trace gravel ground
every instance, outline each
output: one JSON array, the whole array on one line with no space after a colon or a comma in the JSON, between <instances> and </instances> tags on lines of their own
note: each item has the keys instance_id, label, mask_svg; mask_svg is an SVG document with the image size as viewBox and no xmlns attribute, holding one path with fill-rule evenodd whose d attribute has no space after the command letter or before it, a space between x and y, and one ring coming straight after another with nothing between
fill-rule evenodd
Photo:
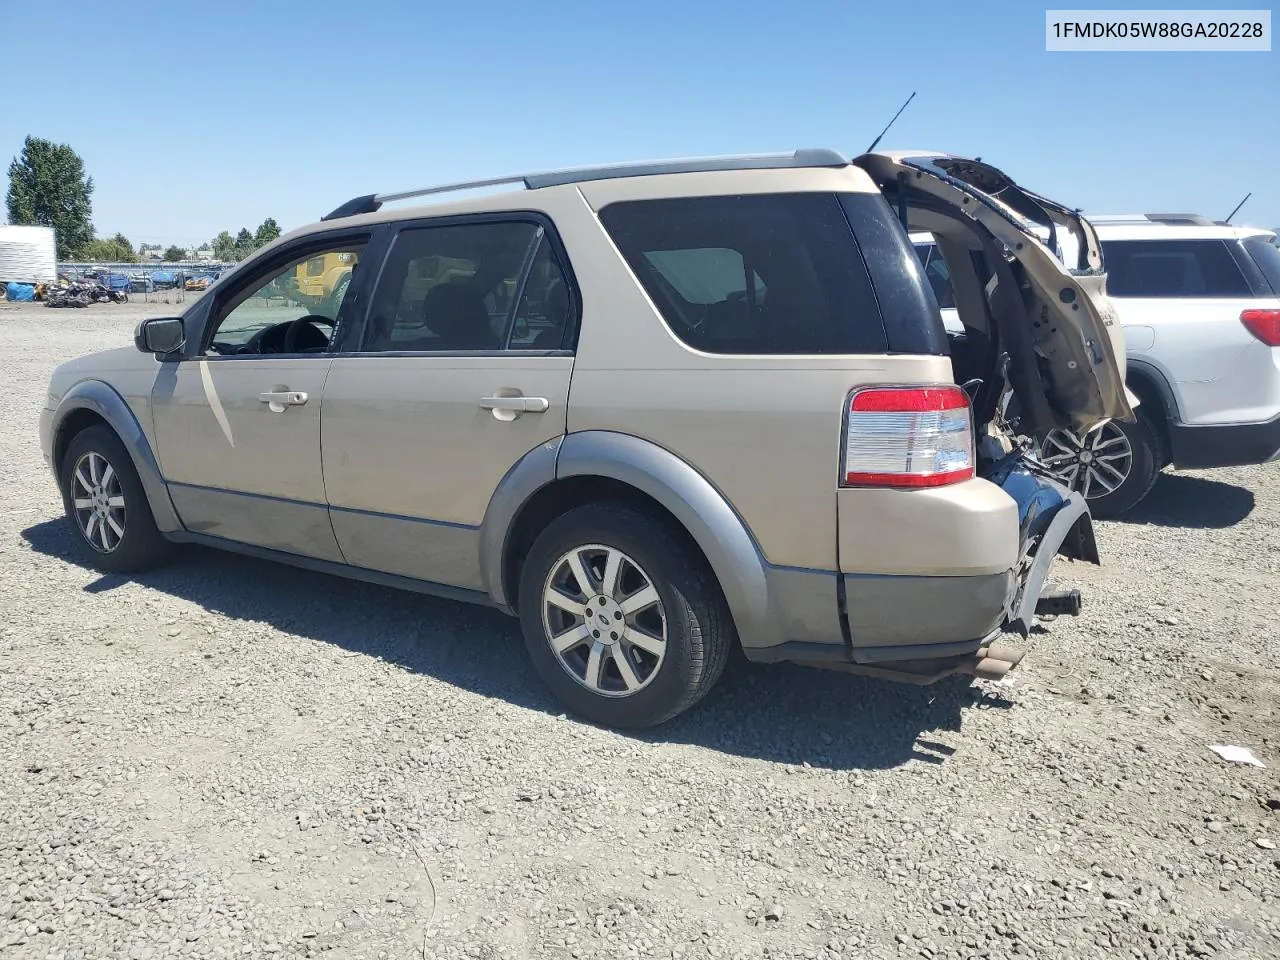
<instances>
[{"instance_id":1,"label":"gravel ground","mask_svg":"<svg viewBox=\"0 0 1280 960\"><path fill-rule=\"evenodd\" d=\"M949 681L921 689L794 668L735 664L705 705L649 736L622 735L565 719L527 665L515 622L495 613L197 549L138 581L100 576L76 563L53 484L39 453L35 421L51 366L73 355L128 342L133 322L166 306L133 304L69 311L0 304L0 706L0 958L467 957L1273 957L1280 955L1280 671L1280 468L1255 468L1166 476L1131 522L1098 525L1105 568L1060 565L1058 582L1085 589L1085 614L1038 630L1012 684ZM1250 746L1267 769L1225 763L1207 749L1214 743Z\"/></svg>"}]
</instances>

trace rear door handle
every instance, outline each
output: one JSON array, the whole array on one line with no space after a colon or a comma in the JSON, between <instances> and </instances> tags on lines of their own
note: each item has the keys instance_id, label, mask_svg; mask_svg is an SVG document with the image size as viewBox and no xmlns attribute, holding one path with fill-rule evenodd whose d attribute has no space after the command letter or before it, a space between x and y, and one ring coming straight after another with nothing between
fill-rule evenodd
<instances>
[{"instance_id":1,"label":"rear door handle","mask_svg":"<svg viewBox=\"0 0 1280 960\"><path fill-rule=\"evenodd\" d=\"M496 416L499 412L522 413L539 413L547 411L549 407L549 400L543 397L503 396L481 397L479 404L482 409L494 410Z\"/></svg>"},{"instance_id":2,"label":"rear door handle","mask_svg":"<svg viewBox=\"0 0 1280 960\"><path fill-rule=\"evenodd\" d=\"M271 391L260 393L258 399L262 402L267 403L271 412L283 412L287 406L297 406L304 405L308 399L308 395L305 391Z\"/></svg>"}]
</instances>

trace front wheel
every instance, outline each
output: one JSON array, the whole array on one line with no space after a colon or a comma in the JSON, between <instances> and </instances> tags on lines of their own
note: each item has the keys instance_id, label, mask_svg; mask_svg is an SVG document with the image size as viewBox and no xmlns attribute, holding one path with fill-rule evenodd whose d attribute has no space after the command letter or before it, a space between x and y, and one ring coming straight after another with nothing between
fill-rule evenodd
<instances>
[{"instance_id":1,"label":"front wheel","mask_svg":"<svg viewBox=\"0 0 1280 960\"><path fill-rule=\"evenodd\" d=\"M709 691L723 671L735 633L718 584L700 555L661 519L625 505L600 503L577 507L553 521L535 541L525 561L520 579L519 610L525 642L536 669L555 695L574 712L603 725L624 729L655 726L690 708Z\"/></svg>"},{"instance_id":2,"label":"front wheel","mask_svg":"<svg viewBox=\"0 0 1280 960\"><path fill-rule=\"evenodd\" d=\"M1162 465L1160 442L1146 415L1139 410L1135 424L1112 420L1081 436L1061 429L1050 432L1041 445L1041 461L1069 488L1083 493L1093 516L1099 519L1114 519L1129 511L1145 498L1154 485Z\"/></svg>"},{"instance_id":3,"label":"front wheel","mask_svg":"<svg viewBox=\"0 0 1280 960\"><path fill-rule=\"evenodd\" d=\"M127 573L143 570L162 562L170 546L157 529L140 478L126 449L113 431L102 425L81 430L70 442L62 462L61 475L64 508L84 557L93 566L108 573Z\"/></svg>"}]
</instances>

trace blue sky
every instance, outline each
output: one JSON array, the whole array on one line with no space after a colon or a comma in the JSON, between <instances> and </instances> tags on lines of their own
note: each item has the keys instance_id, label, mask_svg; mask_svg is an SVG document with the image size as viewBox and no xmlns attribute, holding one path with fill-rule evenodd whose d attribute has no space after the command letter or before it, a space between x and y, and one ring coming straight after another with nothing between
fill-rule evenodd
<instances>
[{"instance_id":1,"label":"blue sky","mask_svg":"<svg viewBox=\"0 0 1280 960\"><path fill-rule=\"evenodd\" d=\"M611 3L576 0L439 4L369 0L187 4L9 1L0 87L5 106L0 158L13 158L28 133L73 145L95 180L94 219L100 235L121 231L136 242L195 243L273 215L287 229L313 220L352 195L504 173L622 160L826 146L860 153L913 88L919 94L881 146L980 155L1035 191L1093 212L1192 211L1223 218L1248 191L1254 194L1236 221L1280 227L1280 53L1046 53L1043 6L1023 2L878 4L821 0Z\"/></svg>"}]
</instances>

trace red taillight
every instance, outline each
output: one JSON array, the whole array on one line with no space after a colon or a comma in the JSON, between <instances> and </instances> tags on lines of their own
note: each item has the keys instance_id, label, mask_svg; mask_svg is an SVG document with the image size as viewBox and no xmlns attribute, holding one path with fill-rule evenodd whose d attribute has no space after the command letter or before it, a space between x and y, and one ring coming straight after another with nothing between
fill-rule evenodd
<instances>
[{"instance_id":1,"label":"red taillight","mask_svg":"<svg viewBox=\"0 0 1280 960\"><path fill-rule=\"evenodd\" d=\"M1240 319L1242 323L1254 337L1269 346L1275 347L1280 346L1280 310L1272 309L1251 309L1241 312Z\"/></svg>"},{"instance_id":2,"label":"red taillight","mask_svg":"<svg viewBox=\"0 0 1280 960\"><path fill-rule=\"evenodd\" d=\"M849 486L932 487L967 480L974 475L972 420L968 397L957 385L918 387L876 387L857 390L850 399L845 440L844 484Z\"/></svg>"}]
</instances>

